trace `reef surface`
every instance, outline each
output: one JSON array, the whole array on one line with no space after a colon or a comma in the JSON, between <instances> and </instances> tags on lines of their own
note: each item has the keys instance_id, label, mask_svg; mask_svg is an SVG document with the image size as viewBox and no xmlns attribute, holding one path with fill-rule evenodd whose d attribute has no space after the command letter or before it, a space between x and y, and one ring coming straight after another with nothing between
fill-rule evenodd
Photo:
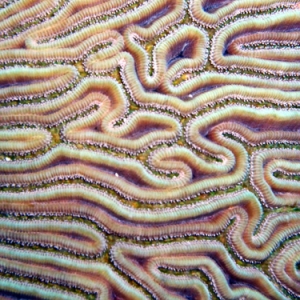
<instances>
[{"instance_id":1,"label":"reef surface","mask_svg":"<svg viewBox=\"0 0 300 300\"><path fill-rule=\"evenodd\" d=\"M105 299L110 300L159 299L180 300L215 299L300 299L300 3L296 0L277 1L273 0L88 0L0 0L0 299Z\"/></svg>"}]
</instances>

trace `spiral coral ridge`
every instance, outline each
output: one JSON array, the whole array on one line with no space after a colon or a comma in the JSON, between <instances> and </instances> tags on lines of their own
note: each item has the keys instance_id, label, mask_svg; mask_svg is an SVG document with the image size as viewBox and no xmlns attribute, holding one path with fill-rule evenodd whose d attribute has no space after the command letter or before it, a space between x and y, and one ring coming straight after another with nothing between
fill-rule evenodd
<instances>
[{"instance_id":1,"label":"spiral coral ridge","mask_svg":"<svg viewBox=\"0 0 300 300\"><path fill-rule=\"evenodd\" d=\"M178 299L296 299L300 298L299 263L300 210L300 64L299 3L295 0L238 0L102 0L0 0L0 299L99 299L103 300Z\"/></svg>"}]
</instances>

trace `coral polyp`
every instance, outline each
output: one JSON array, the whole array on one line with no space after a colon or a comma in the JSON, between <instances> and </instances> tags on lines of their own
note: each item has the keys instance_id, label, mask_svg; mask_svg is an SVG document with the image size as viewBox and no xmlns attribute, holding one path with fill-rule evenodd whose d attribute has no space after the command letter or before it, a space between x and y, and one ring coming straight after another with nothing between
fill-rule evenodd
<instances>
[{"instance_id":1,"label":"coral polyp","mask_svg":"<svg viewBox=\"0 0 300 300\"><path fill-rule=\"evenodd\" d=\"M226 0L129 0L106 1L55 0L0 0L0 299L103 299L107 300L174 299L190 300L209 299L298 299L300 295L299 267L300 263L300 66L300 6L297 0L230 1Z\"/></svg>"}]
</instances>

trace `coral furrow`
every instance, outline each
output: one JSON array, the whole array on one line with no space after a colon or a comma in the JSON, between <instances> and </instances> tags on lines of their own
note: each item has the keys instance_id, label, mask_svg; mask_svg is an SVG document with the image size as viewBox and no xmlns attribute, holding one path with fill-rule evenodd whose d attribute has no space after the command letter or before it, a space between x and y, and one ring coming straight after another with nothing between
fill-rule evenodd
<instances>
[{"instance_id":1,"label":"coral furrow","mask_svg":"<svg viewBox=\"0 0 300 300\"><path fill-rule=\"evenodd\" d=\"M45 147L48 146L52 139L51 134L47 131L43 129L35 129L28 128L24 129L12 129L0 130L0 151L4 153L13 153L24 154L28 152L32 152Z\"/></svg>"},{"instance_id":2,"label":"coral furrow","mask_svg":"<svg viewBox=\"0 0 300 300\"><path fill-rule=\"evenodd\" d=\"M299 38L299 32L298 11L297 10L290 10L261 19L257 18L247 18L236 22L223 28L214 35L210 57L213 64L218 68L239 68L253 70L257 70L266 73L282 75L293 75L300 74L300 66L298 62L300 53L299 50L290 48L285 51L268 49L267 51L261 50L245 51L235 50L240 44L246 43L252 39L267 41L274 39L274 34L277 41L285 40L287 35L289 35L289 27L293 27L293 35L297 41ZM268 36L270 31L272 37Z\"/></svg>"},{"instance_id":3,"label":"coral furrow","mask_svg":"<svg viewBox=\"0 0 300 300\"><path fill-rule=\"evenodd\" d=\"M300 174L300 152L296 150L284 149L269 149L271 150L258 151L253 154L251 162L251 182L266 205L271 207L290 206L299 206L300 185L299 181L281 179L273 177L274 172L278 170L282 172Z\"/></svg>"},{"instance_id":4,"label":"coral furrow","mask_svg":"<svg viewBox=\"0 0 300 300\"><path fill-rule=\"evenodd\" d=\"M217 102L221 102L230 99L234 99L252 102L259 102L266 100L278 105L289 106L299 104L299 81L292 81L272 80L263 78L259 78L245 75L223 74L212 72L203 73L199 76L192 77L179 85L175 86L171 83L166 75L164 80L158 81L161 76L153 77L147 77L152 85L160 83L161 85L155 90L149 90L145 89L137 74L133 57L127 52L120 52L119 54L105 59L95 59L91 55L85 64L88 70L96 73L110 70L115 68L120 65L122 69L121 73L124 84L134 101L143 106L151 106L162 109L168 109L182 114L187 116Z\"/></svg>"},{"instance_id":5,"label":"coral furrow","mask_svg":"<svg viewBox=\"0 0 300 300\"><path fill-rule=\"evenodd\" d=\"M28 68L20 67L8 68L1 71L0 76L0 101L18 100L25 99L32 99L33 97L46 96L53 92L58 92L64 89L71 84L77 79L78 75L76 68L69 66L57 66L42 68Z\"/></svg>"},{"instance_id":6,"label":"coral furrow","mask_svg":"<svg viewBox=\"0 0 300 300\"><path fill-rule=\"evenodd\" d=\"M11 296L20 297L26 297L34 299L41 299L56 300L54 299L71 300L84 299L84 298L74 293L69 292L65 292L57 289L51 288L42 288L41 285L24 282L10 278L6 278L0 277L0 291L2 299L12 299Z\"/></svg>"},{"instance_id":7,"label":"coral furrow","mask_svg":"<svg viewBox=\"0 0 300 300\"><path fill-rule=\"evenodd\" d=\"M137 299L296 299L300 298L299 264L300 208L300 4L297 0L42 0L0 0L0 299L102 299L106 300Z\"/></svg>"},{"instance_id":8,"label":"coral furrow","mask_svg":"<svg viewBox=\"0 0 300 300\"><path fill-rule=\"evenodd\" d=\"M47 254L36 251L22 250L18 250L11 247L0 246L0 269L11 274L16 274L28 277L33 277L38 278L47 282L51 282L72 287L78 287L89 292L97 293L97 299L114 299L118 297L125 299L146 299L145 295L129 284L110 267L106 264L97 262L93 262L75 259L71 259L60 255ZM76 277L74 275L76 271Z\"/></svg>"},{"instance_id":9,"label":"coral furrow","mask_svg":"<svg viewBox=\"0 0 300 300\"><path fill-rule=\"evenodd\" d=\"M77 185L66 185L33 192L15 193L0 193L0 209L7 213L40 214L44 212L48 214L63 214L84 217L94 221L106 230L122 236L130 236L139 239L154 239L168 237L175 237L194 234L212 236L218 234L225 229L234 217L236 223L232 228L228 236L228 240L240 257L249 261L262 260L266 259L278 245L280 241L300 232L299 213L291 213L273 214L269 216L260 224L262 216L262 208L257 198L251 193L246 190L238 193L210 199L202 203L170 209L166 208L153 210L135 209L125 206L112 197L93 189ZM261 229L256 228L260 225Z\"/></svg>"},{"instance_id":10,"label":"coral furrow","mask_svg":"<svg viewBox=\"0 0 300 300\"><path fill-rule=\"evenodd\" d=\"M47 220L39 221L19 221L11 219L6 219L2 218L0 221L0 238L11 243L34 245L38 245L46 247L54 247L57 249L64 249L73 253L82 254L90 256L97 256L102 254L106 247L106 242L104 236L92 228L82 224L73 222L45 221Z\"/></svg>"},{"instance_id":11,"label":"coral furrow","mask_svg":"<svg viewBox=\"0 0 300 300\"><path fill-rule=\"evenodd\" d=\"M164 28L177 21L182 17L183 4L183 0L169 1L162 1L154 0L149 3L143 4L134 11L130 11L120 16L113 18L106 22L101 22L85 28L78 32L71 34L64 38L65 42L69 44L78 40L84 40L96 34L109 34L109 30L119 30L125 27L129 23L140 23L153 11L159 10L169 6L171 11L166 15L151 23L148 29L156 32ZM54 38L67 28L71 28L79 22L71 18L70 23L56 22L60 19L65 19L70 13L74 9L72 1L57 17L45 22L40 25L26 31L13 39L0 41L0 60L5 61L21 59L35 59L47 58L42 52L22 50L24 44L32 44L38 46L38 41L48 39ZM100 6L98 14L112 10L114 5L118 6L124 4L125 0L121 0L114 4L110 2L105 2ZM55 51L56 45L60 43L60 39L45 44L41 43L39 45L51 49ZM82 16L78 15L79 19L89 19L94 15L93 8L87 13L91 16ZM58 49L56 56L61 55L63 60L64 51ZM68 51L72 54L72 48ZM47 55L52 55L50 51ZM74 1L76 2L80 3L80 1ZM87 4L83 6L89 6Z\"/></svg>"},{"instance_id":12,"label":"coral furrow","mask_svg":"<svg viewBox=\"0 0 300 300\"><path fill-rule=\"evenodd\" d=\"M178 121L164 114L158 113L148 113L140 111L130 115L121 126L114 126L115 122L122 118L127 110L128 102L121 87L113 79L107 79L89 78L79 84L72 94L60 97L41 104L19 106L0 109L2 115L0 123L5 124L19 123L36 124L47 126L52 126L65 120L85 110L94 105L100 107L97 111L84 118L80 118L64 126L62 134L64 139L81 143L107 145L135 152L152 145L166 141L174 141L181 133L181 126Z\"/></svg>"},{"instance_id":13,"label":"coral furrow","mask_svg":"<svg viewBox=\"0 0 300 300\"><path fill-rule=\"evenodd\" d=\"M25 23L31 21L35 18L39 17L41 18L49 14L50 10L54 8L58 4L57 0L32 1L31 1L22 0L16 2L4 9L0 10L0 20L1 18L0 27L0 33L6 33L10 31L21 24L27 24Z\"/></svg>"},{"instance_id":14,"label":"coral furrow","mask_svg":"<svg viewBox=\"0 0 300 300\"><path fill-rule=\"evenodd\" d=\"M270 0L266 0L262 1L258 0L254 0L250 2L246 0L233 1L227 0L191 0L189 6L189 8L191 15L196 22L204 26L211 27L215 27L222 23L229 20L235 16L239 14L248 14L251 12L257 13L263 11L273 8L284 7L293 7L298 2L295 0L286 0L282 1Z\"/></svg>"},{"instance_id":15,"label":"coral furrow","mask_svg":"<svg viewBox=\"0 0 300 300\"><path fill-rule=\"evenodd\" d=\"M299 253L299 241L295 241L287 244L273 260L270 266L270 271L277 281L296 297L300 297L300 283L299 268L297 268L297 263L298 265L300 260Z\"/></svg>"},{"instance_id":16,"label":"coral furrow","mask_svg":"<svg viewBox=\"0 0 300 300\"><path fill-rule=\"evenodd\" d=\"M149 163L159 169L180 174L172 179L151 174L137 161L130 159L123 160L100 152L95 152L88 150L80 150L62 145L58 146L42 157L30 161L4 162L0 167L0 183L23 185L34 183L48 182L64 178L75 178L79 176L89 181L109 186L119 192L124 196L150 202L157 202L188 198L200 192L205 192L212 189L229 187L242 181L248 175L248 155L244 147L239 143L225 136L224 133L230 133L252 145L267 143L271 141L286 141L296 144L299 140L298 121L299 115L292 111L281 112L276 110L268 109L256 110L252 108L240 106L231 106L231 107L208 114L191 122L187 129L187 137L189 142L199 150L221 159L224 163L208 162L200 158L195 158L193 152L181 150L175 147L161 149L152 153ZM87 142L93 142L93 135L83 133L78 136ZM76 126L78 122L74 122L66 127L72 133L70 126ZM146 133L150 139L154 139L154 134ZM234 123L235 118L238 123L244 122L244 126ZM256 127L259 123L260 131L256 133ZM88 119L83 119L81 123L86 124ZM290 123L290 118L294 118L294 124ZM168 190L167 196L161 192ZM131 147L136 145L129 140ZM146 119L152 115L143 115ZM68 138L68 130L64 135ZM141 128L141 123L135 126ZM161 119L155 122L162 123ZM109 143L113 144L112 137ZM196 161L194 166L191 160ZM250 112L252 117L248 118ZM267 117L269 122L265 123ZM164 132L158 131L161 135ZM262 127L267 124L265 129ZM90 116L95 117L96 114Z\"/></svg>"},{"instance_id":17,"label":"coral furrow","mask_svg":"<svg viewBox=\"0 0 300 300\"><path fill-rule=\"evenodd\" d=\"M243 268L237 265L230 256L223 245L217 242L202 241L192 242L174 243L170 245L157 245L145 247L127 243L119 243L113 246L111 253L114 263L128 275L147 287L156 299L186 299L185 296L210 298L207 292L202 286L192 285L190 281L195 282L196 278L192 276L179 277L160 273L159 268L182 271L199 269L206 273L210 278L213 284L217 294L222 299L246 298L249 299L284 299L285 297L269 279L266 275L254 268ZM180 281L184 279L187 284L184 288ZM173 285L169 283L173 281Z\"/></svg>"}]
</instances>

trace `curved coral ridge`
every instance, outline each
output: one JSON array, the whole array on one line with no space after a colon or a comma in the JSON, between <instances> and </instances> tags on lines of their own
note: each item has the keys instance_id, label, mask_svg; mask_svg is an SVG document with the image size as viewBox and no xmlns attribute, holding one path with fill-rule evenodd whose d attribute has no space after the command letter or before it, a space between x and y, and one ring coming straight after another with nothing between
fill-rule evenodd
<instances>
[{"instance_id":1,"label":"curved coral ridge","mask_svg":"<svg viewBox=\"0 0 300 300\"><path fill-rule=\"evenodd\" d=\"M39 96L45 96L50 93L55 91L59 91L66 87L70 83L74 82L78 75L76 68L69 66L54 66L56 67L38 68L33 68L15 67L2 70L0 76L0 97L1 101L16 100L20 100L26 98L32 99L31 98Z\"/></svg>"},{"instance_id":2,"label":"curved coral ridge","mask_svg":"<svg viewBox=\"0 0 300 300\"><path fill-rule=\"evenodd\" d=\"M0 151L6 153L20 153L20 154L40 149L50 144L52 138L50 133L44 129L34 129L28 128L26 129L6 129L0 130Z\"/></svg>"},{"instance_id":3,"label":"curved coral ridge","mask_svg":"<svg viewBox=\"0 0 300 300\"><path fill-rule=\"evenodd\" d=\"M250 261L266 259L278 246L281 239L285 239L294 234L298 233L300 229L299 213L269 214L262 223L262 206L256 197L247 190L234 194L230 194L226 196L213 198L197 204L184 206L179 208L168 208L152 210L133 209L119 203L118 200L96 190L78 185L66 185L44 190L39 190L35 192L19 193L0 193L0 210L9 213L16 213L40 215L43 211L47 214L71 215L75 216L80 215L95 222L107 232L123 236L129 236L138 239L149 239L170 238L191 235L217 235L228 227L231 219L235 219L235 224L227 235L227 239L239 257Z\"/></svg>"},{"instance_id":4,"label":"curved coral ridge","mask_svg":"<svg viewBox=\"0 0 300 300\"><path fill-rule=\"evenodd\" d=\"M299 32L299 26L297 17L298 9L282 13L279 13L264 19L252 18L248 18L241 20L230 26L225 27L218 31L214 37L211 54L212 63L219 68L247 68L269 73L278 73L279 75L292 74L299 74L300 66L298 62L300 53L298 49L287 49L287 51L282 51L279 49L253 49L253 51L249 51L241 49L241 45L256 41L260 41L261 44L268 43L272 43L288 41L298 40ZM290 36L289 28L293 28L292 36Z\"/></svg>"},{"instance_id":5,"label":"curved coral ridge","mask_svg":"<svg viewBox=\"0 0 300 300\"><path fill-rule=\"evenodd\" d=\"M83 289L98 293L98 298L108 299L114 297L122 297L128 299L143 299L144 297L140 291L128 285L126 281L119 275L113 271L111 267L103 263L94 262L68 258L60 255L47 254L36 251L19 250L5 246L1 246L0 251L0 255L1 259L0 266L9 273L16 273L24 275L26 277L39 277L44 278L51 282L57 282L66 286L77 286ZM13 259L14 264L10 264ZM76 276L73 275L76 271ZM56 271L58 268L59 272Z\"/></svg>"},{"instance_id":6,"label":"curved coral ridge","mask_svg":"<svg viewBox=\"0 0 300 300\"><path fill-rule=\"evenodd\" d=\"M196 276L183 276L179 277L165 274L160 274L159 269L164 268L172 270L185 271L199 269L208 275L218 296L223 299L230 299L246 297L252 299L282 299L283 295L278 290L276 286L272 284L266 275L254 268L243 268L237 265L230 256L223 245L217 242L201 241L203 242L197 242L175 243L171 245L143 247L132 244L118 243L113 247L111 252L114 263L124 272L139 282L146 286L155 298L166 299L186 299L186 297L210 299L208 290ZM234 284L229 283L232 280Z\"/></svg>"},{"instance_id":7,"label":"curved coral ridge","mask_svg":"<svg viewBox=\"0 0 300 300\"><path fill-rule=\"evenodd\" d=\"M102 254L106 247L105 237L100 233L89 227L76 222L46 221L18 221L11 219L0 219L0 229L1 227L0 239L22 244L26 243L30 245L40 245L48 247L54 247L60 249L65 249L70 252L84 254L92 256Z\"/></svg>"},{"instance_id":8,"label":"curved coral ridge","mask_svg":"<svg viewBox=\"0 0 300 300\"><path fill-rule=\"evenodd\" d=\"M299 254L299 241L289 243L286 247L281 250L279 254L275 257L271 263L270 267L270 271L277 281L291 292L294 296L299 297L300 293L299 278L299 269L297 265L300 259Z\"/></svg>"},{"instance_id":9,"label":"curved coral ridge","mask_svg":"<svg viewBox=\"0 0 300 300\"><path fill-rule=\"evenodd\" d=\"M112 1L0 0L0 297L35 299L191 299L295 299L300 296L299 266L300 126L299 3L295 0L234 1L222 0L122 0Z\"/></svg>"}]
</instances>

